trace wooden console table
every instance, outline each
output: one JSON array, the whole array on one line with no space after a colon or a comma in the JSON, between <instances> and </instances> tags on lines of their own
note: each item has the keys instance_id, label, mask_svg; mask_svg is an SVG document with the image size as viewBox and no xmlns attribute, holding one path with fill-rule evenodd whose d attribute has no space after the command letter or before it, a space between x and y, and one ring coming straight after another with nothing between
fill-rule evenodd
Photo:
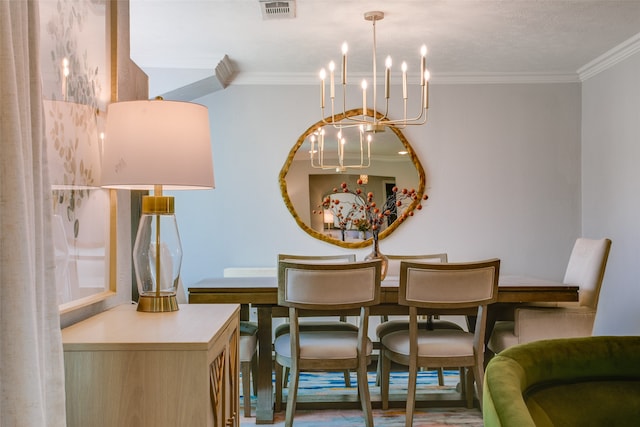
<instances>
[{"instance_id":1,"label":"wooden console table","mask_svg":"<svg viewBox=\"0 0 640 427\"><path fill-rule=\"evenodd\" d=\"M239 426L239 306L235 304L183 304L178 311L167 313L137 313L135 305L125 304L92 317L62 330L66 387L67 425L71 427L151 426L158 427L192 426L235 427Z\"/></svg>"}]
</instances>

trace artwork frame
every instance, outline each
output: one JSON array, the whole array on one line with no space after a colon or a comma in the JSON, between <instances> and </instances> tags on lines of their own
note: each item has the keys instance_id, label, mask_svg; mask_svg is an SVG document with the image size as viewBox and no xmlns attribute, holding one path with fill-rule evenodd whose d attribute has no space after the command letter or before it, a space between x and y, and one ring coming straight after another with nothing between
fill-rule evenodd
<instances>
[{"instance_id":1,"label":"artwork frame","mask_svg":"<svg viewBox=\"0 0 640 427\"><path fill-rule=\"evenodd\" d=\"M61 314L105 300L118 294L115 267L117 256L117 195L115 190L100 189L101 146L107 106L112 100L112 78L115 74L117 43L110 33L116 29L113 2L102 0L43 0L40 7L41 25L41 60L47 148L52 192L54 241L56 260L56 286L59 308Z\"/></svg>"}]
</instances>

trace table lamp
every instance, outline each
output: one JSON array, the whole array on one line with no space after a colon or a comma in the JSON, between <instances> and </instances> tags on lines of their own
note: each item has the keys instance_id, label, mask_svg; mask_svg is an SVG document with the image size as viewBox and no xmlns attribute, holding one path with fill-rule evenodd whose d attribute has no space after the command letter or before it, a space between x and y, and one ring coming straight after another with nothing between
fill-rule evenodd
<instances>
[{"instance_id":1,"label":"table lamp","mask_svg":"<svg viewBox=\"0 0 640 427\"><path fill-rule=\"evenodd\" d=\"M182 250L174 210L174 197L163 195L163 190L200 189L214 189L213 165L210 138L210 131L207 108L198 104L157 99L113 103L108 106L102 169L102 183L103 187L154 191L153 195L142 196L142 214L133 249L133 262L139 294L138 311L151 312L164 312L179 310L176 298L182 259Z\"/></svg>"}]
</instances>

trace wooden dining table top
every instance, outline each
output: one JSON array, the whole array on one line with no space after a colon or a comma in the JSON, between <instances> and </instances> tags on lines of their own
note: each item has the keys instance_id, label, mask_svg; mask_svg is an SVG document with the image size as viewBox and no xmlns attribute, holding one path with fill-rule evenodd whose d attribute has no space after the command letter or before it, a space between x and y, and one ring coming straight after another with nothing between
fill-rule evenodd
<instances>
[{"instance_id":1,"label":"wooden dining table top","mask_svg":"<svg viewBox=\"0 0 640 427\"><path fill-rule=\"evenodd\" d=\"M277 305L277 277L269 276L262 276L258 277L226 277L204 278L188 288L190 303L201 303L214 302L211 297L215 297L215 302L226 303ZM510 275L512 276L499 276L498 303L553 302L567 302L578 301L579 286L567 284L531 277ZM381 282L381 304L392 304L398 301L398 286L399 282L397 278L387 278Z\"/></svg>"}]
</instances>

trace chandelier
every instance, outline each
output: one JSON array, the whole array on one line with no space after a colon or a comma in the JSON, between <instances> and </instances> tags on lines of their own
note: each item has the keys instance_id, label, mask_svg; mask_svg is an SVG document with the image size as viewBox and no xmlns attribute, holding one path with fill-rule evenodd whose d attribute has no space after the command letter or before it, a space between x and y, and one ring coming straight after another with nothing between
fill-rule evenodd
<instances>
[{"instance_id":1,"label":"chandelier","mask_svg":"<svg viewBox=\"0 0 640 427\"><path fill-rule=\"evenodd\" d=\"M390 81L392 61L390 56L386 57L385 66L384 91L384 112L377 110L377 79L376 56L376 21L384 19L384 13L380 11L373 11L364 13L364 19L372 22L373 32L373 60L372 93L373 109L367 109L367 101L368 97L367 90L368 84L365 78L361 82L362 96L362 114L358 116L345 117L347 84L347 60L348 46L346 42L342 44L342 69L341 74L343 114L336 113L335 106L335 64L332 60L329 64L329 94L331 112L330 116L325 116L325 99L326 95L325 82L328 74L324 68L320 71L320 78L322 82L321 91L321 105L323 122L340 129L351 126L362 126L364 132L373 133L384 131L386 126L393 126L402 129L410 125L421 125L427 122L428 96L428 83L430 74L426 67L426 59L427 47L423 45L420 52L420 88L418 92L420 99L420 111L413 117L407 117L408 92L407 87L407 65L404 61L401 66L402 78L403 113L401 119L390 120L388 116L390 93Z\"/></svg>"},{"instance_id":2,"label":"chandelier","mask_svg":"<svg viewBox=\"0 0 640 427\"><path fill-rule=\"evenodd\" d=\"M309 136L311 167L324 170L333 169L338 173L345 172L347 168L363 169L368 168L371 164L371 157L370 153L372 138L370 134L365 135L364 125L360 125L357 129L357 135L353 135L355 129L351 128L337 129L334 140L331 145L335 145L335 149L334 154L325 154L331 151L326 149L329 144L325 144L325 140L327 129L332 129L329 127L320 127ZM353 140L359 140L359 151L350 153L345 151L350 147L358 148L355 143L347 144Z\"/></svg>"}]
</instances>

